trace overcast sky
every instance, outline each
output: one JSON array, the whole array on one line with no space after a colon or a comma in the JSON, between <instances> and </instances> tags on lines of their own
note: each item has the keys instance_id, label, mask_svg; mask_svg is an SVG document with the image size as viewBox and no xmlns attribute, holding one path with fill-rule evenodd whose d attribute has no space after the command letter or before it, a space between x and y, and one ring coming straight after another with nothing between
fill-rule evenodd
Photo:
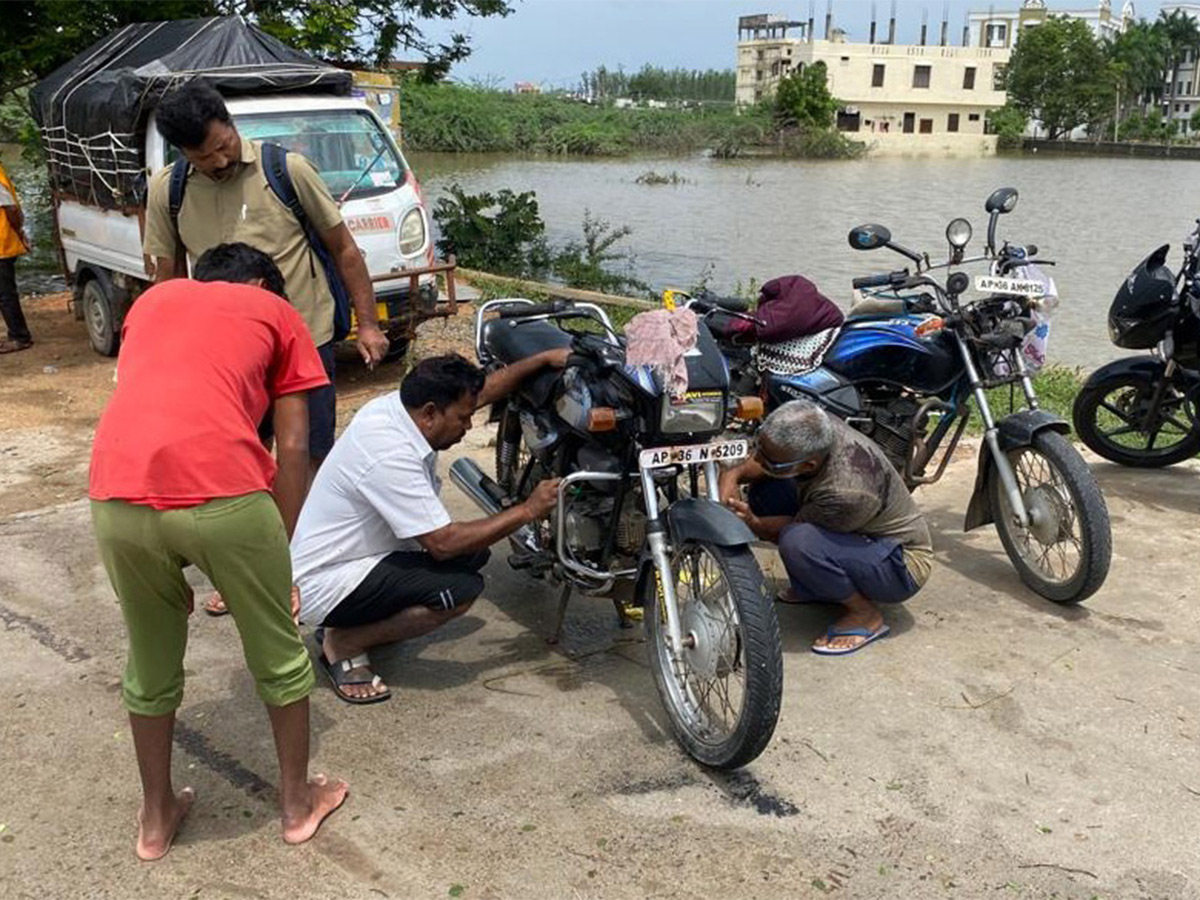
<instances>
[{"instance_id":1,"label":"overcast sky","mask_svg":"<svg viewBox=\"0 0 1200 900\"><path fill-rule=\"evenodd\" d=\"M573 87L583 73L601 65L633 71L648 63L667 68L733 69L738 16L773 12L803 21L809 17L810 0L515 0L516 12L503 19L460 19L451 26L429 26L427 35L434 37L456 30L472 35L474 51L469 59L455 68L451 76L458 80L488 82L507 87L517 79L543 83L548 87ZM923 11L928 11L930 42L938 37L943 9L948 9L950 43L960 42L966 12L1017 8L1022 0L896 0L898 42L916 43ZM873 4L884 34L892 3L886 0L833 0L834 24L846 30L853 41L866 41ZM1095 9L1096 0L1047 0L1051 9ZM1134 0L1138 17L1156 18L1160 0ZM812 0L819 31L822 26L827 0ZM1122 0L1113 0L1114 11L1120 11Z\"/></svg>"}]
</instances>

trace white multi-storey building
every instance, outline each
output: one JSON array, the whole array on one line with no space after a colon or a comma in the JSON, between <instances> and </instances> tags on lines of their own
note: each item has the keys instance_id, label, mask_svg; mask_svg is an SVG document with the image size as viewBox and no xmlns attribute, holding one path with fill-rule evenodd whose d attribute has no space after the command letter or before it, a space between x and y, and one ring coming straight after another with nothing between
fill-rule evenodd
<instances>
[{"instance_id":1,"label":"white multi-storey building","mask_svg":"<svg viewBox=\"0 0 1200 900\"><path fill-rule=\"evenodd\" d=\"M825 63L830 92L844 104L838 115L838 129L874 144L877 151L993 152L996 138L984 134L986 112L1004 105L1003 76L1010 52L1005 48L947 46L945 24L938 45L901 45L890 42L850 43L826 20L826 40L811 39L812 23L788 21L780 16L744 16L739 22L737 101L740 105L752 104L772 95L783 77L819 61ZM889 29L889 38L894 37L894 23Z\"/></svg>"},{"instance_id":2,"label":"white multi-storey building","mask_svg":"<svg viewBox=\"0 0 1200 900\"><path fill-rule=\"evenodd\" d=\"M1110 41L1135 21L1134 4L1128 0L1123 4L1119 15L1114 14L1110 0L1099 0L1095 8L1063 10L1047 8L1045 0L1024 0L1019 9L968 13L968 38L970 46L1012 49L1024 30L1036 27L1051 17L1079 19L1087 23L1097 38Z\"/></svg>"}]
</instances>

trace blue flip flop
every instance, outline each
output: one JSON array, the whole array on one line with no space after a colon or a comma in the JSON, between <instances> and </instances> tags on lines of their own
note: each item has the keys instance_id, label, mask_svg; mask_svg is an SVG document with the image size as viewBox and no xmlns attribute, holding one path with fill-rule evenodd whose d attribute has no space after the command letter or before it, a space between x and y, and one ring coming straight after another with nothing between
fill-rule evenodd
<instances>
[{"instance_id":1,"label":"blue flip flop","mask_svg":"<svg viewBox=\"0 0 1200 900\"><path fill-rule=\"evenodd\" d=\"M890 628L887 624L883 624L873 632L863 628L852 628L840 630L831 625L826 632L826 637L830 639L845 636L856 636L866 638L863 642L850 648L836 649L825 647L812 646L812 651L820 655L837 656L852 654L865 647L874 641L890 634Z\"/></svg>"}]
</instances>

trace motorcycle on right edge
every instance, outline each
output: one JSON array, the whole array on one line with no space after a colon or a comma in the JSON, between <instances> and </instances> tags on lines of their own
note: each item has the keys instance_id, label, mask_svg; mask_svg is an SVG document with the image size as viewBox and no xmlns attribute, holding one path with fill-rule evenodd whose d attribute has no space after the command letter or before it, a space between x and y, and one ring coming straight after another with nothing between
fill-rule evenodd
<instances>
[{"instance_id":1,"label":"motorcycle on right edge","mask_svg":"<svg viewBox=\"0 0 1200 900\"><path fill-rule=\"evenodd\" d=\"M1169 245L1161 246L1135 268L1117 293L1109 310L1108 324L1110 339L1118 348L1150 350L1150 355L1126 357L1110 362L1091 373L1072 406L1074 427L1085 445L1104 458L1121 465L1145 468L1165 467L1195 457L1200 451L1200 326L1200 219L1185 242L1183 264L1177 277L1166 264Z\"/></svg>"}]
</instances>

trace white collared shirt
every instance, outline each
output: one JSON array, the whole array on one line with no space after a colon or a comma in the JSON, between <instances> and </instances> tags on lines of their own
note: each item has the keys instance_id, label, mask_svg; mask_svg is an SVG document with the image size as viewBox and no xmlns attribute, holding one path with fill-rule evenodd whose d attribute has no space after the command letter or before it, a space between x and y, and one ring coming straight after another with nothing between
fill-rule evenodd
<instances>
[{"instance_id":1,"label":"white collared shirt","mask_svg":"<svg viewBox=\"0 0 1200 900\"><path fill-rule=\"evenodd\" d=\"M300 590L303 622L317 625L361 583L374 566L390 552L422 550L415 537L447 526L452 520L439 498L441 482L436 473L437 457L401 402L398 390L367 403L355 416L322 464L302 509L291 544L294 581Z\"/></svg>"}]
</instances>

